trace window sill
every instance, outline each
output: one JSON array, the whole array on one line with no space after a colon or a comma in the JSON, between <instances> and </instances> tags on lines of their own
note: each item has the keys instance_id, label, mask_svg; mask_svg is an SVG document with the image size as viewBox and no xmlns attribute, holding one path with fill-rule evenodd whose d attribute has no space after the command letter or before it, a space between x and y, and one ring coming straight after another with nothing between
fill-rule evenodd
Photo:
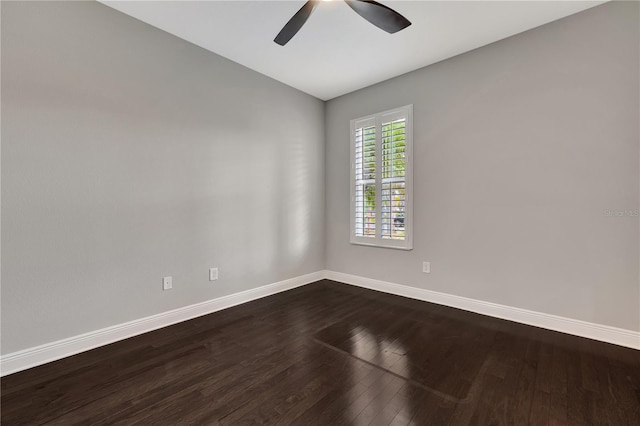
<instances>
[{"instance_id":1,"label":"window sill","mask_svg":"<svg viewBox=\"0 0 640 426\"><path fill-rule=\"evenodd\" d=\"M401 250L406 251L410 251L413 249L412 245L405 246L401 246L389 244L381 244L377 242L373 242L357 241L351 240L349 244L356 245L367 246L371 247L389 249Z\"/></svg>"}]
</instances>

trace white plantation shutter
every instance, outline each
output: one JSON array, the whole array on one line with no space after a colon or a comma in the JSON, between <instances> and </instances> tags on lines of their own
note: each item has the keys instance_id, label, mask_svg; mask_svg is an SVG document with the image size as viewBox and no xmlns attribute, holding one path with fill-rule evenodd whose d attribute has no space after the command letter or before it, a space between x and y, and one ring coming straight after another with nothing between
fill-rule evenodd
<instances>
[{"instance_id":1,"label":"white plantation shutter","mask_svg":"<svg viewBox=\"0 0 640 426\"><path fill-rule=\"evenodd\" d=\"M404 224L406 195L405 191L406 137L406 119L403 117L382 122L382 190L381 194L382 204L381 229L382 238L390 238L403 240L405 236L405 228Z\"/></svg>"},{"instance_id":2,"label":"white plantation shutter","mask_svg":"<svg viewBox=\"0 0 640 426\"><path fill-rule=\"evenodd\" d=\"M377 159L376 152L376 131L375 120L367 120L360 122L356 130L355 139L355 186L353 189L355 192L355 235L360 237L375 238L376 234L376 212L375 208Z\"/></svg>"},{"instance_id":3,"label":"white plantation shutter","mask_svg":"<svg viewBox=\"0 0 640 426\"><path fill-rule=\"evenodd\" d=\"M412 177L412 105L351 121L351 166L352 170L351 189L351 243L406 249L412 249L411 227L412 223L411 211Z\"/></svg>"}]
</instances>

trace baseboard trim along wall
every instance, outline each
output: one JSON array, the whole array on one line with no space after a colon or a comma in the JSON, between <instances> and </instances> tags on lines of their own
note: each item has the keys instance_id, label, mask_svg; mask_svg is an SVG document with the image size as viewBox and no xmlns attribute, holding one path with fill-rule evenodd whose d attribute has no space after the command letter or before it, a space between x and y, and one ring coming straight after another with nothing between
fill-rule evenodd
<instances>
[{"instance_id":1,"label":"baseboard trim along wall","mask_svg":"<svg viewBox=\"0 0 640 426\"><path fill-rule=\"evenodd\" d=\"M602 325L463 297L334 271L320 271L312 273L192 305L72 337L5 355L0 358L0 376L4 376L135 336L181 322L318 281L325 278L342 283L469 311L494 317L636 349L640 349L640 332Z\"/></svg>"},{"instance_id":2,"label":"baseboard trim along wall","mask_svg":"<svg viewBox=\"0 0 640 426\"><path fill-rule=\"evenodd\" d=\"M117 325L94 331L31 348L15 352L2 356L0 360L0 376L4 376L86 351L171 325L281 292L315 282L324 278L324 271L320 271L312 273L214 299Z\"/></svg>"},{"instance_id":3,"label":"baseboard trim along wall","mask_svg":"<svg viewBox=\"0 0 640 426\"><path fill-rule=\"evenodd\" d=\"M529 325L605 342L640 350L640 332L603 325L504 305L408 286L354 275L331 271L325 271L325 278L343 283L391 294L434 303Z\"/></svg>"}]
</instances>

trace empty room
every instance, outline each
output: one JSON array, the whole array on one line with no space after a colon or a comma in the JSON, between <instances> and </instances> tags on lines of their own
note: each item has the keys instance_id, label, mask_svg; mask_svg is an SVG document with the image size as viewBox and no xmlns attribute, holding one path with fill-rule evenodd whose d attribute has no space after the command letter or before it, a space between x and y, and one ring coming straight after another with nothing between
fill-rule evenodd
<instances>
[{"instance_id":1,"label":"empty room","mask_svg":"<svg viewBox=\"0 0 640 426\"><path fill-rule=\"evenodd\" d=\"M370 1L366 0L214 1L50 1L0 1L1 272L0 413L2 425L582 425L640 425L640 3L635 1Z\"/></svg>"}]
</instances>

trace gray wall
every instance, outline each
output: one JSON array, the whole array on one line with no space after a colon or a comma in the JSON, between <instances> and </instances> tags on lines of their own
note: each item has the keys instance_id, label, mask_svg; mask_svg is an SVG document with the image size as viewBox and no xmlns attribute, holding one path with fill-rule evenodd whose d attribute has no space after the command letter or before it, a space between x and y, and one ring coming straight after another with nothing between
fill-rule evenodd
<instances>
[{"instance_id":1,"label":"gray wall","mask_svg":"<svg viewBox=\"0 0 640 426\"><path fill-rule=\"evenodd\" d=\"M604 210L637 210L639 206L639 23L638 2L604 5L328 102L326 106L326 269L639 331L639 217L607 217ZM410 103L414 104L415 166L414 250L409 252L349 245L349 120ZM421 273L421 261L432 261L432 274Z\"/></svg>"},{"instance_id":2,"label":"gray wall","mask_svg":"<svg viewBox=\"0 0 640 426\"><path fill-rule=\"evenodd\" d=\"M324 263L324 147L324 107L321 101L94 2L41 3L2 2L2 353L7 353L323 269ZM172 274L175 289L162 292L161 277ZM220 281L208 282L208 267L220 267Z\"/></svg>"},{"instance_id":3,"label":"gray wall","mask_svg":"<svg viewBox=\"0 0 640 426\"><path fill-rule=\"evenodd\" d=\"M634 330L639 330L639 218L605 216L605 210L639 209L638 3L608 4L334 100L324 103L101 5L90 2L48 3L2 2L2 353L8 353L325 268ZM415 250L408 252L349 245L349 119L410 103L415 105ZM162 292L161 276L174 276L174 290ZM218 265L222 279L210 284L207 269ZM423 259L433 262L430 276L420 273Z\"/></svg>"}]
</instances>

